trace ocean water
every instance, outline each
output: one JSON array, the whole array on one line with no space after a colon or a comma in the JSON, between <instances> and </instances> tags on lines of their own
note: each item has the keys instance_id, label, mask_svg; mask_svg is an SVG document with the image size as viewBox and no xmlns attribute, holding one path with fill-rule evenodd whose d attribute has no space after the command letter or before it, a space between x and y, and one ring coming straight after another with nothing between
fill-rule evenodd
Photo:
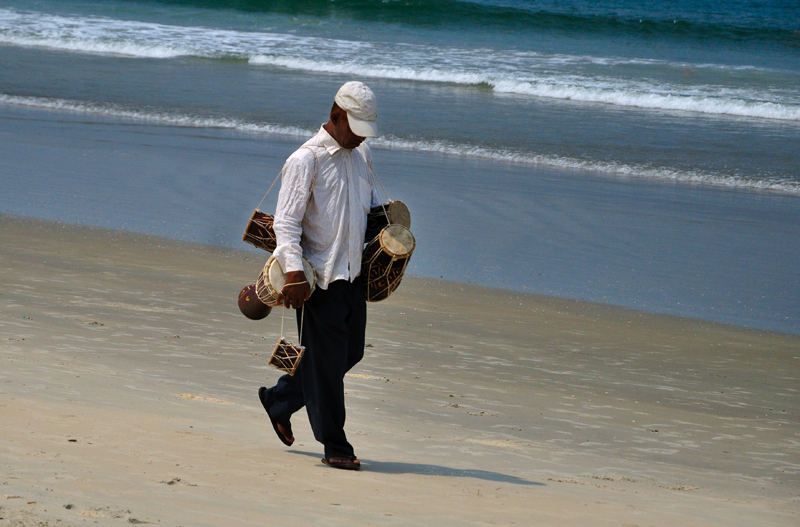
<instances>
[{"instance_id":1,"label":"ocean water","mask_svg":"<svg viewBox=\"0 0 800 527\"><path fill-rule=\"evenodd\" d=\"M0 163L0 212L121 228L241 248L239 229L287 154L324 121L337 85L354 78L366 81L378 95L382 137L371 141L387 186L413 210L420 246L410 272L526 292L538 292L795 333L800 331L800 145L800 4L795 1L722 1L346 0L324 1L167 0L157 1L0 0L0 111L5 163ZM191 202L199 232L175 214ZM158 138L162 156L147 150L145 138ZM128 208L124 216L115 213L106 203ZM200 143L216 156L199 154ZM223 178L207 173L213 165Z\"/></svg>"}]
</instances>

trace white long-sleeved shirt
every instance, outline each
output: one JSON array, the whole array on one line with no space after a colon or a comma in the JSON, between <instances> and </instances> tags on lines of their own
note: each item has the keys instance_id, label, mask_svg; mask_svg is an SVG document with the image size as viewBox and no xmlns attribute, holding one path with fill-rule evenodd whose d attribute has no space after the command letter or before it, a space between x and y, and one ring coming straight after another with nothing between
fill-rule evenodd
<instances>
[{"instance_id":1,"label":"white long-sleeved shirt","mask_svg":"<svg viewBox=\"0 0 800 527\"><path fill-rule=\"evenodd\" d=\"M360 273L367 215L371 207L381 203L370 174L371 152L365 142L352 151L342 147L322 126L319 132L288 158L283 168L281 186L273 225L277 240L277 247L273 254L286 272L303 270L302 255L309 259L316 272L317 287L327 289L329 283L342 279L353 281Z\"/></svg>"}]
</instances>

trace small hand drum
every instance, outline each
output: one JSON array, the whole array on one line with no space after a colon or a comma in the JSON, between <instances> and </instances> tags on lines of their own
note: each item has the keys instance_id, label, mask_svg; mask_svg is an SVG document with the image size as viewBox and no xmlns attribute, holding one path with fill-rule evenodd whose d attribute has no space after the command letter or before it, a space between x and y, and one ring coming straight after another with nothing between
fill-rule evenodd
<instances>
[{"instance_id":1,"label":"small hand drum","mask_svg":"<svg viewBox=\"0 0 800 527\"><path fill-rule=\"evenodd\" d=\"M268 364L293 376L297 369L305 351L305 347L301 346L294 346L281 337L271 355Z\"/></svg>"},{"instance_id":2,"label":"small hand drum","mask_svg":"<svg viewBox=\"0 0 800 527\"><path fill-rule=\"evenodd\" d=\"M238 306L243 315L252 320L260 320L266 317L270 314L272 307L266 305L259 299L256 293L256 284L251 284L242 289L238 298Z\"/></svg>"},{"instance_id":3,"label":"small hand drum","mask_svg":"<svg viewBox=\"0 0 800 527\"><path fill-rule=\"evenodd\" d=\"M245 242L271 253L277 248L277 242L273 227L274 217L255 208L253 212L244 232L242 239Z\"/></svg>"},{"instance_id":4,"label":"small hand drum","mask_svg":"<svg viewBox=\"0 0 800 527\"><path fill-rule=\"evenodd\" d=\"M261 302L268 306L272 307L278 305L277 298L286 283L286 276L277 260L273 255L267 261L260 275L256 284L256 293ZM310 262L303 256L304 272L312 293L314 292L316 283L316 274L314 269Z\"/></svg>"}]
</instances>

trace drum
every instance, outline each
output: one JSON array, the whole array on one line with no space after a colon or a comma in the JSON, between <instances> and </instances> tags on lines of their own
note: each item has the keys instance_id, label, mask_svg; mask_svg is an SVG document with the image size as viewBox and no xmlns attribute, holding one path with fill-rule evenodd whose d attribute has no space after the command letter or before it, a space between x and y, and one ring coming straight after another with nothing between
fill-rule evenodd
<instances>
[{"instance_id":1,"label":"drum","mask_svg":"<svg viewBox=\"0 0 800 527\"><path fill-rule=\"evenodd\" d=\"M286 282L286 276L277 260L273 255L267 261L256 283L256 293L261 302L271 307L278 305L277 299ZM314 292L316 283L316 276L314 268L307 259L303 257L304 272L312 293Z\"/></svg>"},{"instance_id":2,"label":"drum","mask_svg":"<svg viewBox=\"0 0 800 527\"><path fill-rule=\"evenodd\" d=\"M401 225L388 225L368 244L363 253L362 258L361 276L364 283L366 300L372 302L384 300L399 286L408 263L415 248L415 239L409 229Z\"/></svg>"},{"instance_id":3,"label":"drum","mask_svg":"<svg viewBox=\"0 0 800 527\"><path fill-rule=\"evenodd\" d=\"M379 206L373 207L368 214L367 219L367 226L365 236L365 242L369 242L375 238L381 231L385 227L390 224L398 224L410 229L411 223L410 212L404 203L398 200L395 200Z\"/></svg>"},{"instance_id":4,"label":"drum","mask_svg":"<svg viewBox=\"0 0 800 527\"><path fill-rule=\"evenodd\" d=\"M238 298L238 306L243 315L252 320L261 320L270 314L272 308L263 303L258 297L256 293L256 284L251 284L242 289Z\"/></svg>"},{"instance_id":5,"label":"drum","mask_svg":"<svg viewBox=\"0 0 800 527\"><path fill-rule=\"evenodd\" d=\"M268 364L293 376L295 373L305 351L305 347L292 345L283 338L281 338L276 345L268 362Z\"/></svg>"},{"instance_id":6,"label":"drum","mask_svg":"<svg viewBox=\"0 0 800 527\"><path fill-rule=\"evenodd\" d=\"M255 208L253 212L244 232L242 239L243 241L268 252L273 252L277 246L277 242L273 227L274 217Z\"/></svg>"}]
</instances>

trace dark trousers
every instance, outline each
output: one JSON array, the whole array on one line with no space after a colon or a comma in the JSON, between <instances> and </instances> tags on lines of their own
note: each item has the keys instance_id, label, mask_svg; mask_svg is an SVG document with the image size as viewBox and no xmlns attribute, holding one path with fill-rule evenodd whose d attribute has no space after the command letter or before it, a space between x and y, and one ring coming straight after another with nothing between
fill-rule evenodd
<instances>
[{"instance_id":1,"label":"dark trousers","mask_svg":"<svg viewBox=\"0 0 800 527\"><path fill-rule=\"evenodd\" d=\"M295 376L283 375L270 391L272 403L269 409L270 414L278 423L288 423L291 415L305 406L315 438L324 445L325 457L354 456L353 446L347 441L344 430L345 418L344 386L343 381L346 372L363 358L365 341L366 305L360 276L352 283L346 280L340 280L330 283L327 290L316 289L302 309L297 310L298 328L302 322L302 345L307 348Z\"/></svg>"}]
</instances>

